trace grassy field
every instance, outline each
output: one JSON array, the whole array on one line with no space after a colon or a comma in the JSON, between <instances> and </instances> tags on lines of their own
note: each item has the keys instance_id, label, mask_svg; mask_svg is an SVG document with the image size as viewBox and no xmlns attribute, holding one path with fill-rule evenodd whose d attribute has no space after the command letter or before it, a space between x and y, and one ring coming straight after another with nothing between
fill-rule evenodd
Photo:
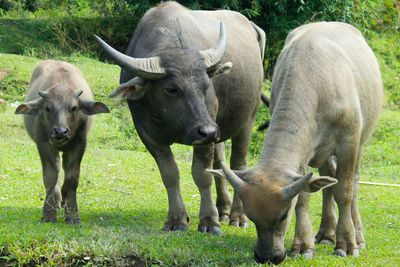
<instances>
[{"instance_id":1,"label":"grassy field","mask_svg":"<svg viewBox=\"0 0 400 267\"><path fill-rule=\"evenodd\" d=\"M0 54L0 68L12 71L0 82L0 98L7 99L8 105L0 110L0 265L36 264L53 265L149 265L153 264L170 265L226 266L239 265L257 265L253 260L253 246L256 240L256 230L252 222L249 229L237 229L222 223L223 236L213 236L197 232L200 195L190 175L191 148L174 144L173 149L181 171L182 196L191 218L188 232L162 232L161 228L167 216L167 197L155 162L138 138L125 103L105 98L111 89L118 84L119 68L80 56L73 56L63 59L75 64L82 70L95 94L95 98L106 102L111 108L111 114L102 114L97 116L90 135L88 147L82 165L78 198L82 226L65 225L62 210L58 214L58 222L54 224L40 222L45 191L42 180L40 160L34 144L25 132L21 117L13 114L16 104L23 101L32 69L39 59L6 54ZM364 223L367 248L359 258L339 258L332 255L334 248L327 245L317 245L316 259L310 260L288 258L282 266L336 266L340 265L371 266L400 265L400 188L360 185L360 212ZM400 162L400 112L384 110L376 130L365 151L362 169L362 180L399 184ZM321 192L313 194L310 210L314 231L317 231L321 215ZM293 240L294 218L284 246L289 249ZM254 165L259 155L254 154L250 164Z\"/></svg>"}]
</instances>

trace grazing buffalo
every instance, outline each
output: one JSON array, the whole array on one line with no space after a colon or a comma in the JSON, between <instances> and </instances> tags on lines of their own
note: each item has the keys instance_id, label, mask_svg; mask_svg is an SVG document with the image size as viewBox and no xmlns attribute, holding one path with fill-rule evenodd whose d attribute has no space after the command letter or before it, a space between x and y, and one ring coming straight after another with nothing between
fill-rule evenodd
<instances>
[{"instance_id":1,"label":"grazing buffalo","mask_svg":"<svg viewBox=\"0 0 400 267\"><path fill-rule=\"evenodd\" d=\"M79 219L76 192L78 185L80 170L80 164L85 150L87 137L92 121L91 115L99 113L109 113L108 109L103 103L94 101L91 91L81 72L74 66L65 62L49 60L38 63L32 75L28 92L25 103L16 108L15 114L24 114L25 127L31 138L36 142L42 163L44 184L46 189L46 198L44 204L42 221L49 222L57 222L56 210L63 204L65 208L65 219L66 223L79 224ZM64 182L60 193L58 182L60 163L59 151L63 152L62 166L65 172Z\"/></svg>"},{"instance_id":2,"label":"grazing buffalo","mask_svg":"<svg viewBox=\"0 0 400 267\"><path fill-rule=\"evenodd\" d=\"M350 25L336 22L322 22L301 26L289 34L277 62L273 76L270 107L272 115L259 163L250 170L238 172L231 171L226 164L222 163L223 170L210 171L217 175L227 177L242 200L245 213L256 225L258 237L254 252L255 259L259 262L279 263L285 258L284 239L291 216L292 207L296 206L296 230L291 255L303 254L307 258L313 257L315 249L313 233L308 213L309 192L313 192L325 187L323 194L323 208L321 225L317 238L318 242L333 241L336 233L335 254L342 256L350 255L359 256L359 249L365 248L362 225L358 209L357 198L361 154L365 143L376 125L381 108L383 90L381 76L376 58L359 31ZM307 165L318 169L321 176L316 177L311 173L303 175ZM337 223L333 199L337 203L339 210L339 219Z\"/></svg>"},{"instance_id":3,"label":"grazing buffalo","mask_svg":"<svg viewBox=\"0 0 400 267\"><path fill-rule=\"evenodd\" d=\"M233 205L223 179L216 179L217 189L217 201L215 206L212 195L212 176L204 170L212 166L214 155L214 143L232 139L231 167L238 170L247 168L247 154L254 120L261 95L261 88L263 80L263 61L265 35L262 30L239 13L231 11L191 11L175 2L167 2L147 11L139 23L125 55L113 49L96 36L100 44L122 69L120 80L121 84L111 93L111 97L122 97L127 99L136 129L141 139L157 162L169 198L169 212L163 230L186 230L189 217L181 197L179 182L179 170L170 149L170 144L179 143L194 146L192 174L201 196L199 231L217 234L221 232L219 220L229 218L232 225L246 227L248 223L240 199L234 196Z\"/></svg>"}]
</instances>

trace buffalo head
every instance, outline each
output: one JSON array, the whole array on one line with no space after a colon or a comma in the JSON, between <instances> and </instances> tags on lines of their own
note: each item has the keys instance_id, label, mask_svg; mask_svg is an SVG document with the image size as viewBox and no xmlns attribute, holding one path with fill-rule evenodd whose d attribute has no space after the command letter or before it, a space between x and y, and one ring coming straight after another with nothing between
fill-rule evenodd
<instances>
[{"instance_id":1,"label":"buffalo head","mask_svg":"<svg viewBox=\"0 0 400 267\"><path fill-rule=\"evenodd\" d=\"M233 171L223 162L221 162L222 170L206 170L210 173L227 178L243 202L243 207L248 218L254 222L256 226L258 238L254 251L254 257L257 262L278 264L286 258L286 251L284 247L284 238L289 225L293 206L292 200L302 191L311 192L315 192L323 188L337 183L336 179L324 176L318 177L313 177L312 171L304 176L289 172L284 174L277 172L265 172L260 168L256 168L246 171Z\"/></svg>"},{"instance_id":2,"label":"buffalo head","mask_svg":"<svg viewBox=\"0 0 400 267\"><path fill-rule=\"evenodd\" d=\"M50 143L56 146L64 146L74 135L79 126L80 118L80 114L92 115L99 113L108 113L109 111L106 105L100 102L93 101L79 98L83 91L81 90L72 90L67 86L62 84L49 89L45 91L39 91L38 93L40 97L34 100L19 105L15 112L17 114L23 114L35 116L41 116L41 123L43 126L49 137Z\"/></svg>"},{"instance_id":3,"label":"buffalo head","mask_svg":"<svg viewBox=\"0 0 400 267\"><path fill-rule=\"evenodd\" d=\"M157 56L145 58L134 58L116 51L97 36L94 37L110 56L126 71L132 74L134 78L120 85L111 93L110 97L121 97L131 100L139 100L146 94L150 95L147 105L154 117L169 127L176 136L180 136L183 143L189 145L202 145L218 141L220 136L219 127L215 122L218 104L210 77L229 72L232 66L231 62L220 64L227 48L227 39L223 23L221 21L219 37L214 47L201 51L190 48L180 47L164 49Z\"/></svg>"}]
</instances>

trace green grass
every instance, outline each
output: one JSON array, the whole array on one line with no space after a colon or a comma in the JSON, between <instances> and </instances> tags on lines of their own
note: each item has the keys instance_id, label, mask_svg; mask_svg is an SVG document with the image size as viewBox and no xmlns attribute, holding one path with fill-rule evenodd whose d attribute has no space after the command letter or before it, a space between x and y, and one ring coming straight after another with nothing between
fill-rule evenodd
<instances>
[{"instance_id":1,"label":"green grass","mask_svg":"<svg viewBox=\"0 0 400 267\"><path fill-rule=\"evenodd\" d=\"M82 226L66 225L63 221L63 213L59 211L57 224L40 223L43 200L45 192L41 176L40 160L34 144L25 132L21 116L14 115L14 103L23 101L32 69L39 60L34 58L3 54L0 57L0 68L14 71L0 83L0 97L8 101L9 105L0 112L0 265L8 264L83 265L123 265L136 263L147 264L211 266L257 265L253 260L253 246L256 241L256 230L252 222L249 229L235 229L222 222L223 236L214 236L197 232L200 195L190 175L191 161L191 148L174 144L173 150L180 168L182 196L191 219L188 232L165 232L161 231L168 209L167 195L155 162L138 138L125 103L105 98L118 83L119 68L77 55L63 59L75 64L81 69L93 90L96 98L106 102L111 108L111 114L98 114L89 137L88 147L82 164L78 198ZM392 187L379 187L360 185L360 212L364 222L367 248L359 258L339 258L332 255L333 248L326 245L317 245L317 254L313 260L287 258L282 266L391 266L400 264L400 189ZM399 183L400 163L400 112L384 110L376 130L365 150L362 169L362 180L378 182ZM313 195L310 206L310 212L314 231L318 230L321 214L321 192ZM285 243L286 248L290 250L294 229L294 218ZM250 165L254 165L259 150L254 149ZM259 120L268 115L263 113L258 115Z\"/></svg>"}]
</instances>

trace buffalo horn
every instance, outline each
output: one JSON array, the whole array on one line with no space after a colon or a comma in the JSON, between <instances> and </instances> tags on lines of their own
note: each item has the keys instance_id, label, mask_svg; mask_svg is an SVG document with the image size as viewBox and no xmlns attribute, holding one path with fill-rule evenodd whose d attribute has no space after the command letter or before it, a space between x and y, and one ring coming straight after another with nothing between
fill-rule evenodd
<instances>
[{"instance_id":1,"label":"buffalo horn","mask_svg":"<svg viewBox=\"0 0 400 267\"><path fill-rule=\"evenodd\" d=\"M226 178L230 183L235 190L236 191L239 193L244 187L246 184L246 183L228 167L224 161L221 161L221 166Z\"/></svg>"},{"instance_id":2,"label":"buffalo horn","mask_svg":"<svg viewBox=\"0 0 400 267\"><path fill-rule=\"evenodd\" d=\"M116 50L110 46L99 37L97 35L93 35L97 41L108 54L113 58L115 62L125 70L136 76L142 77L143 78L152 80L161 78L166 76L165 70L160 64L160 58L156 56L157 57L143 58L136 58L128 56Z\"/></svg>"},{"instance_id":3,"label":"buffalo horn","mask_svg":"<svg viewBox=\"0 0 400 267\"><path fill-rule=\"evenodd\" d=\"M83 92L83 90L81 89L77 89L79 90L75 90L74 93L76 97L79 97Z\"/></svg>"},{"instance_id":4,"label":"buffalo horn","mask_svg":"<svg viewBox=\"0 0 400 267\"><path fill-rule=\"evenodd\" d=\"M46 98L50 95L45 91L38 91L39 96L43 98Z\"/></svg>"},{"instance_id":5,"label":"buffalo horn","mask_svg":"<svg viewBox=\"0 0 400 267\"><path fill-rule=\"evenodd\" d=\"M211 72L215 70L215 69L221 61L223 57L225 54L227 47L227 41L225 29L224 24L223 22L220 22L220 28L219 37L214 47L210 48L209 49L200 51L201 54L205 60L206 65L207 69L207 72Z\"/></svg>"},{"instance_id":6,"label":"buffalo horn","mask_svg":"<svg viewBox=\"0 0 400 267\"><path fill-rule=\"evenodd\" d=\"M290 201L304 188L305 188L313 174L313 172L309 172L309 173L303 176L294 182L288 185L282 189L282 194L284 202L285 201Z\"/></svg>"}]
</instances>

